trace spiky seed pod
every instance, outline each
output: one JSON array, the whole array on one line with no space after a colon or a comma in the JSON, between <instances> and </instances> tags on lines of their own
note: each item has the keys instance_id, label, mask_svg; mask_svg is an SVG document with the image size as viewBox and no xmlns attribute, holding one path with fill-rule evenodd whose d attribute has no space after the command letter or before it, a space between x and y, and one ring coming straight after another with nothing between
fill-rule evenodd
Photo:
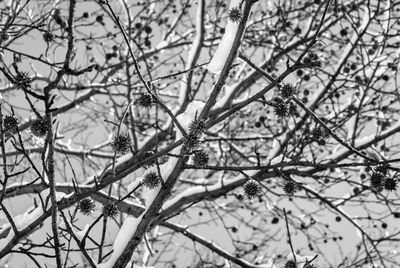
<instances>
[{"instance_id":1,"label":"spiky seed pod","mask_svg":"<svg viewBox=\"0 0 400 268\"><path fill-rule=\"evenodd\" d=\"M107 204L108 205L103 206L102 213L105 217L109 217L115 219L118 215L119 213L118 208L115 204L111 203Z\"/></svg>"},{"instance_id":2,"label":"spiky seed pod","mask_svg":"<svg viewBox=\"0 0 400 268\"><path fill-rule=\"evenodd\" d=\"M283 191L288 195L290 196L294 195L294 194L296 191L297 186L295 182L291 180L287 181L283 187Z\"/></svg>"},{"instance_id":3,"label":"spiky seed pod","mask_svg":"<svg viewBox=\"0 0 400 268\"><path fill-rule=\"evenodd\" d=\"M18 87L22 87L27 88L31 87L31 78L30 78L28 73L26 72L20 72L16 75L15 79L15 83Z\"/></svg>"},{"instance_id":4,"label":"spiky seed pod","mask_svg":"<svg viewBox=\"0 0 400 268\"><path fill-rule=\"evenodd\" d=\"M285 99L287 99L291 97L296 93L296 89L294 85L289 83L286 83L282 85L280 89L280 95Z\"/></svg>"},{"instance_id":5,"label":"spiky seed pod","mask_svg":"<svg viewBox=\"0 0 400 268\"><path fill-rule=\"evenodd\" d=\"M19 122L18 118L13 115L6 115L5 117L4 115L3 122L4 130L14 129L18 127Z\"/></svg>"},{"instance_id":6,"label":"spiky seed pod","mask_svg":"<svg viewBox=\"0 0 400 268\"><path fill-rule=\"evenodd\" d=\"M47 31L43 34L43 38L45 42L49 43L53 41L54 41L54 36L51 32L47 32Z\"/></svg>"},{"instance_id":7,"label":"spiky seed pod","mask_svg":"<svg viewBox=\"0 0 400 268\"><path fill-rule=\"evenodd\" d=\"M205 128L205 122L202 120L194 119L189 125L189 133L195 135L199 136L200 135L204 132Z\"/></svg>"},{"instance_id":8,"label":"spiky seed pod","mask_svg":"<svg viewBox=\"0 0 400 268\"><path fill-rule=\"evenodd\" d=\"M199 136L191 133L190 133L186 136L185 143L186 147L192 149L193 149L199 146L200 145L200 141Z\"/></svg>"},{"instance_id":9,"label":"spiky seed pod","mask_svg":"<svg viewBox=\"0 0 400 268\"><path fill-rule=\"evenodd\" d=\"M132 143L130 138L129 134L125 133L121 133L118 135L113 137L112 143L111 144L113 151L119 154L124 154L128 152L129 152Z\"/></svg>"},{"instance_id":10,"label":"spiky seed pod","mask_svg":"<svg viewBox=\"0 0 400 268\"><path fill-rule=\"evenodd\" d=\"M150 189L153 189L159 186L160 182L160 179L158 175L155 171L151 171L144 175L143 184L146 187Z\"/></svg>"},{"instance_id":11,"label":"spiky seed pod","mask_svg":"<svg viewBox=\"0 0 400 268\"><path fill-rule=\"evenodd\" d=\"M150 151L148 151L144 153L141 158L142 161L152 156L154 153ZM154 160L145 165L145 167L149 167L155 164L157 162Z\"/></svg>"},{"instance_id":12,"label":"spiky seed pod","mask_svg":"<svg viewBox=\"0 0 400 268\"><path fill-rule=\"evenodd\" d=\"M198 151L194 152L193 161L194 165L198 167L201 167L206 166L209 160L209 156L208 155L205 151L201 150L202 151Z\"/></svg>"},{"instance_id":13,"label":"spiky seed pod","mask_svg":"<svg viewBox=\"0 0 400 268\"><path fill-rule=\"evenodd\" d=\"M287 261L284 267L285 268L297 268L296 262L292 260L288 260L290 261Z\"/></svg>"},{"instance_id":14,"label":"spiky seed pod","mask_svg":"<svg viewBox=\"0 0 400 268\"><path fill-rule=\"evenodd\" d=\"M289 109L288 104L281 100L280 100L275 103L274 111L277 116L282 118L288 116L289 112Z\"/></svg>"},{"instance_id":15,"label":"spiky seed pod","mask_svg":"<svg viewBox=\"0 0 400 268\"><path fill-rule=\"evenodd\" d=\"M107 61L112 59L113 57L117 57L117 55L114 51L113 53L106 53L105 57Z\"/></svg>"},{"instance_id":16,"label":"spiky seed pod","mask_svg":"<svg viewBox=\"0 0 400 268\"><path fill-rule=\"evenodd\" d=\"M312 135L313 139L317 140L317 141L325 137L326 137L326 133L325 129L322 128L317 126L318 127L315 127L312 131Z\"/></svg>"},{"instance_id":17,"label":"spiky seed pod","mask_svg":"<svg viewBox=\"0 0 400 268\"><path fill-rule=\"evenodd\" d=\"M243 14L240 7L238 6L239 7L234 7L229 10L228 13L228 19L233 22L235 23L239 23L241 22L243 18Z\"/></svg>"},{"instance_id":18,"label":"spiky seed pod","mask_svg":"<svg viewBox=\"0 0 400 268\"><path fill-rule=\"evenodd\" d=\"M396 190L397 186L397 181L393 178L386 178L384 181L384 188L389 191L393 191Z\"/></svg>"},{"instance_id":19,"label":"spiky seed pod","mask_svg":"<svg viewBox=\"0 0 400 268\"><path fill-rule=\"evenodd\" d=\"M30 129L31 132L34 136L42 138L42 137L46 136L48 130L47 127L47 123L45 119L41 118L36 118L32 123Z\"/></svg>"},{"instance_id":20,"label":"spiky seed pod","mask_svg":"<svg viewBox=\"0 0 400 268\"><path fill-rule=\"evenodd\" d=\"M383 189L383 185L385 176L382 173L378 172L373 172L370 179L370 187L374 190L378 192L382 190Z\"/></svg>"},{"instance_id":21,"label":"spiky seed pod","mask_svg":"<svg viewBox=\"0 0 400 268\"><path fill-rule=\"evenodd\" d=\"M385 175L387 174L387 167L384 165L379 165L375 167L375 172L379 172Z\"/></svg>"},{"instance_id":22,"label":"spiky seed pod","mask_svg":"<svg viewBox=\"0 0 400 268\"><path fill-rule=\"evenodd\" d=\"M139 97L135 102L135 103L144 108L150 108L155 102L155 101L152 95L148 93L141 93Z\"/></svg>"},{"instance_id":23,"label":"spiky seed pod","mask_svg":"<svg viewBox=\"0 0 400 268\"><path fill-rule=\"evenodd\" d=\"M0 35L0 40L1 38L4 42L5 41L9 39L9 34L7 32L3 31Z\"/></svg>"},{"instance_id":24,"label":"spiky seed pod","mask_svg":"<svg viewBox=\"0 0 400 268\"><path fill-rule=\"evenodd\" d=\"M325 145L326 143L326 141L325 140L321 138L322 139L317 140L318 145Z\"/></svg>"},{"instance_id":25,"label":"spiky seed pod","mask_svg":"<svg viewBox=\"0 0 400 268\"><path fill-rule=\"evenodd\" d=\"M143 154L141 158L144 159L145 159L152 156L154 153L152 151L148 151L144 153Z\"/></svg>"},{"instance_id":26,"label":"spiky seed pod","mask_svg":"<svg viewBox=\"0 0 400 268\"><path fill-rule=\"evenodd\" d=\"M84 215L91 215L93 212L96 206L94 200L90 197L89 197L82 199L78 204L78 210Z\"/></svg>"},{"instance_id":27,"label":"spiky seed pod","mask_svg":"<svg viewBox=\"0 0 400 268\"><path fill-rule=\"evenodd\" d=\"M259 195L261 191L261 188L258 182L252 179L245 183L243 187L244 187L244 192L246 196L250 199L251 199Z\"/></svg>"}]
</instances>

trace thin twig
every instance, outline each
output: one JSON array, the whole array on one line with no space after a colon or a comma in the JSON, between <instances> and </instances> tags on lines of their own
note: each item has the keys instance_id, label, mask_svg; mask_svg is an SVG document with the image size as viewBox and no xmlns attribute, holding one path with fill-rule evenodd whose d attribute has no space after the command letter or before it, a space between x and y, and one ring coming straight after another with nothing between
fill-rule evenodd
<instances>
[{"instance_id":1,"label":"thin twig","mask_svg":"<svg viewBox=\"0 0 400 268\"><path fill-rule=\"evenodd\" d=\"M294 260L296 264L296 268L297 266L297 261L295 252L293 246L290 233L289 226L288 222L287 215L285 208L283 208L285 219L286 226L288 238L289 243L293 257Z\"/></svg>"}]
</instances>

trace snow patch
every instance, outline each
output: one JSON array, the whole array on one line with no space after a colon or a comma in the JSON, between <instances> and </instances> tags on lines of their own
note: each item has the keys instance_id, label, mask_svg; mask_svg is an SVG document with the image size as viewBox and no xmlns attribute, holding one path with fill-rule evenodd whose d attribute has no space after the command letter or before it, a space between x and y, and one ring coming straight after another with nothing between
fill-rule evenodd
<instances>
[{"instance_id":1,"label":"snow patch","mask_svg":"<svg viewBox=\"0 0 400 268\"><path fill-rule=\"evenodd\" d=\"M285 155L281 154L277 156L271 160L269 164L272 165L276 165L280 164L284 162L289 162L290 160L290 159L285 157L283 156Z\"/></svg>"},{"instance_id":2,"label":"snow patch","mask_svg":"<svg viewBox=\"0 0 400 268\"><path fill-rule=\"evenodd\" d=\"M313 259L315 257L311 255L300 255L295 253L296 259L297 262L300 263L306 263L306 261L309 261ZM287 256L287 260L293 260L293 255L291 251Z\"/></svg>"},{"instance_id":3,"label":"snow patch","mask_svg":"<svg viewBox=\"0 0 400 268\"><path fill-rule=\"evenodd\" d=\"M207 67L208 71L216 74L220 73L224 66L232 49L233 44L239 27L238 23L228 20L225 28L225 32L212 59ZM234 7L239 7L241 0L231 0L229 8L230 9Z\"/></svg>"},{"instance_id":4,"label":"snow patch","mask_svg":"<svg viewBox=\"0 0 400 268\"><path fill-rule=\"evenodd\" d=\"M14 223L16 227L19 231L24 229L27 227L43 215L44 212L42 206L36 207L31 207L22 214L17 215L13 217ZM13 239L14 233L12 229L8 232L8 235L0 239L0 251ZM43 201L48 199L49 193L49 189L46 189L39 193ZM56 200L59 201L64 198L65 198L66 194L61 192L56 192ZM5 223L7 224L2 225L0 230L5 230L0 233L0 236L4 232L11 227L10 223ZM48 201L48 206L50 206L52 202Z\"/></svg>"},{"instance_id":5,"label":"snow patch","mask_svg":"<svg viewBox=\"0 0 400 268\"><path fill-rule=\"evenodd\" d=\"M276 154L278 153L281 147L281 143L280 139L277 138L273 140L272 144L272 148L271 148L269 153L267 157L267 161L271 161L276 158L277 158ZM271 163L272 165L272 162Z\"/></svg>"},{"instance_id":6,"label":"snow patch","mask_svg":"<svg viewBox=\"0 0 400 268\"><path fill-rule=\"evenodd\" d=\"M113 245L113 250L114 250L110 258L106 263L102 263L98 265L98 268L112 268L114 264L127 245L131 238L135 233L138 225L142 219L144 212L140 217L136 218L129 216L125 218L124 222L119 231Z\"/></svg>"},{"instance_id":7,"label":"snow patch","mask_svg":"<svg viewBox=\"0 0 400 268\"><path fill-rule=\"evenodd\" d=\"M83 238L87 232L89 228L89 224L86 224L84 228L80 231L78 231L74 232L77 238L78 238L81 242Z\"/></svg>"}]
</instances>

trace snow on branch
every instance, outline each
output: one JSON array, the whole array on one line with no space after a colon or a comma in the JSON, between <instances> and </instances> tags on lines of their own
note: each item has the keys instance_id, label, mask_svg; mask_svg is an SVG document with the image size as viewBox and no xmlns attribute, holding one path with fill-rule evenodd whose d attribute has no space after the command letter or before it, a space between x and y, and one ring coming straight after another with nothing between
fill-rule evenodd
<instances>
[{"instance_id":1,"label":"snow on branch","mask_svg":"<svg viewBox=\"0 0 400 268\"><path fill-rule=\"evenodd\" d=\"M98 268L112 268L116 262L124 251L129 242L135 234L138 226L141 221L154 200L160 192L161 188L161 184L153 188L145 187L144 186L142 195L145 200L146 210L137 218L130 216L126 217L118 233L113 244L113 252L110 258L107 262L98 264ZM139 185L149 173L153 172L158 173L158 169L162 180L167 180L171 173L172 173L178 162L178 158L174 157L170 157L166 163L159 166L159 169L155 167L150 168L145 171L142 176L137 178L129 185L128 189L132 189ZM177 116L177 119L186 132L189 130L189 125L201 111L205 103L201 101L193 101L188 107L185 112ZM182 146L182 144L171 151L172 155L179 154ZM178 140L182 138L182 134L178 131L175 139Z\"/></svg>"},{"instance_id":2,"label":"snow on branch","mask_svg":"<svg viewBox=\"0 0 400 268\"><path fill-rule=\"evenodd\" d=\"M207 68L210 72L218 74L223 68L225 64L232 49L235 38L240 24L232 20L228 20L225 28L225 32L214 55ZM238 8L241 10L240 6L241 0L232 0L230 3L229 10L232 10L232 8Z\"/></svg>"},{"instance_id":3,"label":"snow on branch","mask_svg":"<svg viewBox=\"0 0 400 268\"><path fill-rule=\"evenodd\" d=\"M44 211L42 205L35 208L31 207L21 214L13 217L13 223L19 232L20 231L26 228L34 222L43 215ZM13 238L15 234L11 227L11 223L6 223L0 227L0 237L3 237L0 240L0 251L8 245L8 244ZM46 205L50 205L50 202L46 203L49 196L49 189L45 189L40 193L41 199L45 202ZM57 202L64 198L67 194L60 192L56 192L56 196Z\"/></svg>"}]
</instances>

